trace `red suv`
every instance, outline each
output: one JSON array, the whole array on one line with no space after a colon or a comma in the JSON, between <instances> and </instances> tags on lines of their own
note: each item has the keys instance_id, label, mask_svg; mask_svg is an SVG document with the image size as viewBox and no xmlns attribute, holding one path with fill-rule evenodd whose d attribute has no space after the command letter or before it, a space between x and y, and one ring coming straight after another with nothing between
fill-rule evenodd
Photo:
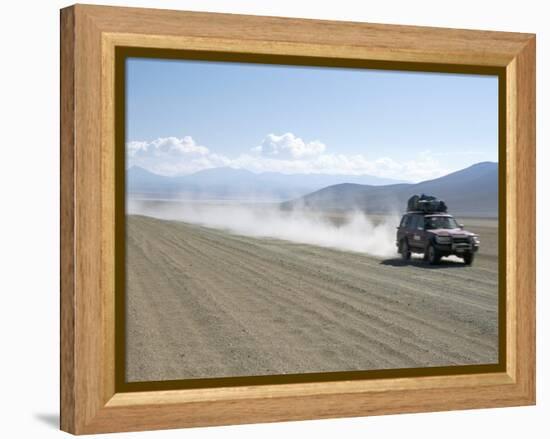
<instances>
[{"instance_id":1,"label":"red suv","mask_svg":"<svg viewBox=\"0 0 550 439\"><path fill-rule=\"evenodd\" d=\"M419 253L424 255L424 259L432 265L438 264L443 256L455 255L463 259L466 265L471 265L474 259L474 255L478 251L480 243L479 236L464 229L462 225L457 223L453 216L445 213L409 212L403 216L398 228L396 244L403 259L409 260L412 253Z\"/></svg>"}]
</instances>

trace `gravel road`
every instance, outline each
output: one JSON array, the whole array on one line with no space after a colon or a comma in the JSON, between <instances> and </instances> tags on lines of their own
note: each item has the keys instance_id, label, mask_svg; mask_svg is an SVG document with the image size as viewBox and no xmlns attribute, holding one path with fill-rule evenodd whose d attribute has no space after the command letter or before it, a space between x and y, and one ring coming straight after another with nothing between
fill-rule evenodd
<instances>
[{"instance_id":1,"label":"gravel road","mask_svg":"<svg viewBox=\"0 0 550 439\"><path fill-rule=\"evenodd\" d=\"M480 234L483 248L471 268L455 260L445 261L434 268L418 260L406 264L396 257L390 259L273 239L250 238L186 223L129 215L127 235L127 380L131 382L193 378L438 366L494 363L498 361L497 310L497 222L488 220L470 221L462 219L468 229Z\"/></svg>"}]
</instances>

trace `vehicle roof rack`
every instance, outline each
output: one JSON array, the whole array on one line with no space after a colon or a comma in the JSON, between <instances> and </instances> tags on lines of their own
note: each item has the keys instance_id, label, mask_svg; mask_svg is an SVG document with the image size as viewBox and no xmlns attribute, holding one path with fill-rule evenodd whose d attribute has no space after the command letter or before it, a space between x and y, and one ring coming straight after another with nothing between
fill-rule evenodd
<instances>
[{"instance_id":1,"label":"vehicle roof rack","mask_svg":"<svg viewBox=\"0 0 550 439\"><path fill-rule=\"evenodd\" d=\"M447 213L447 207L444 201L439 199L433 196L422 194L420 195L414 195L410 197L407 203L407 212L432 213Z\"/></svg>"}]
</instances>

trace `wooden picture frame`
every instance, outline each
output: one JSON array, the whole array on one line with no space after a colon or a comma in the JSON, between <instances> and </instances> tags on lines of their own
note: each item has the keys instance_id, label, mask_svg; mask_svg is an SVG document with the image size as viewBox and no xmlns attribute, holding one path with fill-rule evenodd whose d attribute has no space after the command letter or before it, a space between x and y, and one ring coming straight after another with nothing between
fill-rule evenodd
<instances>
[{"instance_id":1,"label":"wooden picture frame","mask_svg":"<svg viewBox=\"0 0 550 439\"><path fill-rule=\"evenodd\" d=\"M61 430L77 434L371 415L535 404L535 35L527 34L463 30L143 9L77 5L61 10ZM115 97L123 91L116 88L116 52L121 48L132 48L211 53L215 60L241 53L261 59L283 57L306 60L306 64L325 65L340 63L379 65L389 63L402 69L431 71L491 69L502 77L501 97L505 104L501 128L505 141L504 169L505 239L505 319L501 322L505 335L504 357L501 369L452 373L382 376L361 379L284 382L278 384L197 386L176 390L121 391L116 379L116 237L118 224L116 220L116 166L116 124Z\"/></svg>"}]
</instances>

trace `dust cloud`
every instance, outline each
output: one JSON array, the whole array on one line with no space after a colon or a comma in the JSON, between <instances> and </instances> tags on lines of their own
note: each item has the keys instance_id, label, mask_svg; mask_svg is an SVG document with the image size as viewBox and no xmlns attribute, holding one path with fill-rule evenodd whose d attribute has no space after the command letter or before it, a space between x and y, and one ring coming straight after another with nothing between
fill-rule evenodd
<instances>
[{"instance_id":1,"label":"dust cloud","mask_svg":"<svg viewBox=\"0 0 550 439\"><path fill-rule=\"evenodd\" d=\"M254 205L223 203L171 202L128 200L127 213L149 216L160 219L181 221L189 223L222 230L235 234L261 238L272 238L348 251L366 253L373 256L384 257L396 255L395 236L399 218L397 214L380 216L368 216L360 211L341 213L333 213L298 210L287 211L280 209L277 204Z\"/></svg>"}]
</instances>

